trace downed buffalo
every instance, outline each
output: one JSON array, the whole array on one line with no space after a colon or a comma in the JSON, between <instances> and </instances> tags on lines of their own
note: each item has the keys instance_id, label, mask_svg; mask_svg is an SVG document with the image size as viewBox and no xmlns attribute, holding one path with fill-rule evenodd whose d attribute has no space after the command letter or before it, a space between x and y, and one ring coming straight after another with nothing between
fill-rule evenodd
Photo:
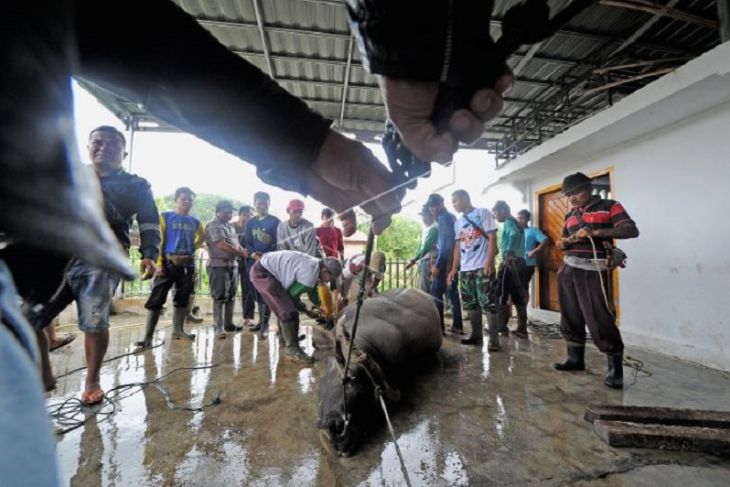
<instances>
[{"instance_id":1,"label":"downed buffalo","mask_svg":"<svg viewBox=\"0 0 730 487\"><path fill-rule=\"evenodd\" d=\"M346 457L357 451L367 436L384 418L377 397L380 390L388 402L400 400L399 388L434 361L443 341L438 312L429 295L413 289L393 289L364 301L361 311L353 346L351 362L343 385L344 370L356 311L355 303L348 306L332 331L320 333L319 341L326 340L334 350L334 356L329 358L320 387L320 438L325 448Z\"/></svg>"}]
</instances>

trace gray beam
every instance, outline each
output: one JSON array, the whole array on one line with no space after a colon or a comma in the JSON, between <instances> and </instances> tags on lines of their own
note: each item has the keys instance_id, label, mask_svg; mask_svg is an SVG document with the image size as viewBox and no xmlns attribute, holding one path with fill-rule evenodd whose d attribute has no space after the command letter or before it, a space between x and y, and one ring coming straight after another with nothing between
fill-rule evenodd
<instances>
[{"instance_id":1,"label":"gray beam","mask_svg":"<svg viewBox=\"0 0 730 487\"><path fill-rule=\"evenodd\" d=\"M717 0L717 5L719 29L719 35L722 43L730 41L730 0Z\"/></svg>"},{"instance_id":2,"label":"gray beam","mask_svg":"<svg viewBox=\"0 0 730 487\"><path fill-rule=\"evenodd\" d=\"M628 38L623 41L609 56L609 58L613 57L620 52L629 46L636 43L637 40L650 28L659 20L663 17L657 14L653 16L642 25ZM670 0L665 7L674 7L680 0Z\"/></svg>"},{"instance_id":3,"label":"gray beam","mask_svg":"<svg viewBox=\"0 0 730 487\"><path fill-rule=\"evenodd\" d=\"M262 19L260 12L259 0L252 0L253 7L255 13L257 29L259 33L262 45L264 55L269 74L272 79L275 79L274 73L271 61L269 54L268 43L264 31L264 27Z\"/></svg>"},{"instance_id":4,"label":"gray beam","mask_svg":"<svg viewBox=\"0 0 730 487\"><path fill-rule=\"evenodd\" d=\"M345 72L343 86L343 90L341 104L341 108L339 120L339 124L341 127L344 118L346 107L347 102L348 88L350 77L350 72L352 63L352 59L354 46L354 37L350 36L348 43L348 57Z\"/></svg>"}]
</instances>

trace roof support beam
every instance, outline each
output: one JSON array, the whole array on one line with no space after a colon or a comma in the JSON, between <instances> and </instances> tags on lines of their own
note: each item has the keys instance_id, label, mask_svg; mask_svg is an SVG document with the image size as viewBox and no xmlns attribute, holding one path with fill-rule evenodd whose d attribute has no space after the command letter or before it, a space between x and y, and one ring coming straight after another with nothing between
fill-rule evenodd
<instances>
[{"instance_id":1,"label":"roof support beam","mask_svg":"<svg viewBox=\"0 0 730 487\"><path fill-rule=\"evenodd\" d=\"M719 33L721 42L726 42L730 41L730 0L717 0L717 5L719 29Z\"/></svg>"},{"instance_id":2,"label":"roof support beam","mask_svg":"<svg viewBox=\"0 0 730 487\"><path fill-rule=\"evenodd\" d=\"M608 57L611 58L629 46L636 43L636 41L658 21L662 17L659 15L654 15L641 26L628 38L621 43ZM675 6L680 0L670 0L666 6L670 8Z\"/></svg>"},{"instance_id":3,"label":"roof support beam","mask_svg":"<svg viewBox=\"0 0 730 487\"><path fill-rule=\"evenodd\" d=\"M660 5L644 0L600 0L599 3L606 6L622 8L630 10L639 11L657 15L664 16L677 20L698 25L712 29L717 29L717 22L713 20L687 13L677 9L667 6Z\"/></svg>"},{"instance_id":4,"label":"roof support beam","mask_svg":"<svg viewBox=\"0 0 730 487\"><path fill-rule=\"evenodd\" d=\"M354 46L354 37L350 36L348 43L348 55L346 67L344 76L343 89L339 122L339 126L341 126L344 118L346 107L351 67L352 63L353 52Z\"/></svg>"},{"instance_id":5,"label":"roof support beam","mask_svg":"<svg viewBox=\"0 0 730 487\"><path fill-rule=\"evenodd\" d=\"M266 39L264 30L264 26L260 12L259 0L252 0L252 2L256 19L257 29L258 29L262 45L262 47L265 59L269 74L272 79L275 79L273 68L269 54L268 44Z\"/></svg>"}]
</instances>

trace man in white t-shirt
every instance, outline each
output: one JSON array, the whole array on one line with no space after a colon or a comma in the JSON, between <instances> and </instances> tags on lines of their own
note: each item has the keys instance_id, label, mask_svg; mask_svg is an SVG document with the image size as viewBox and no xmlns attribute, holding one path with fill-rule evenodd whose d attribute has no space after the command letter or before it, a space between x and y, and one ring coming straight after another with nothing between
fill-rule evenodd
<instances>
[{"instance_id":1,"label":"man in white t-shirt","mask_svg":"<svg viewBox=\"0 0 730 487\"><path fill-rule=\"evenodd\" d=\"M497 225L490 211L472 206L468 193L463 190L457 190L452 195L452 203L456 211L462 214L455 223L454 231L457 244L454 248L454 256L449 278L450 284L458 275L462 305L470 320L472 328L471 337L460 340L463 344L480 346L483 344L482 309L488 314L489 340L489 351L499 351L499 343L497 311L497 303L492 294L492 283L495 273L494 264L496 252L496 235Z\"/></svg>"},{"instance_id":2,"label":"man in white t-shirt","mask_svg":"<svg viewBox=\"0 0 730 487\"><path fill-rule=\"evenodd\" d=\"M319 282L328 284L342 273L342 265L337 259L331 258L319 259L300 252L286 250L266 253L253 265L251 272L251 281L266 303L281 322L281 331L286 347L286 354L293 361L303 363L312 363L313 359L303 352L298 344L299 328L299 311L307 311L300 299L301 295L315 290ZM317 302L317 292L311 294ZM319 306L318 302L312 303Z\"/></svg>"}]
</instances>

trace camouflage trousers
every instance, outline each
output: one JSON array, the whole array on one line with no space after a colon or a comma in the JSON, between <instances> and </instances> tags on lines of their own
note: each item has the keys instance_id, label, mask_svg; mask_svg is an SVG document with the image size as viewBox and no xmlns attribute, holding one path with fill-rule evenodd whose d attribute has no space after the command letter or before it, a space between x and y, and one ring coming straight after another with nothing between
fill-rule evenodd
<instances>
[{"instance_id":1,"label":"camouflage trousers","mask_svg":"<svg viewBox=\"0 0 730 487\"><path fill-rule=\"evenodd\" d=\"M492 313L497 311L498 297L498 281L492 277L486 276L482 268L476 270L459 272L459 287L463 308L468 311L480 308L486 313Z\"/></svg>"}]
</instances>

